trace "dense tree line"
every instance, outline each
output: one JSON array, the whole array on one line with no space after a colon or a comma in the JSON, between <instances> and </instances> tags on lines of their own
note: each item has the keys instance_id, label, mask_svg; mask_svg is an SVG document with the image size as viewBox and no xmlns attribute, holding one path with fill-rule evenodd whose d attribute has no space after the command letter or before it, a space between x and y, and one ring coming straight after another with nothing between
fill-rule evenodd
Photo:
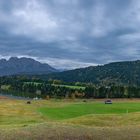
<instances>
[{"instance_id":1,"label":"dense tree line","mask_svg":"<svg viewBox=\"0 0 140 140\"><path fill-rule=\"evenodd\" d=\"M140 98L140 87L132 86L110 86L108 87L104 86L98 87L92 86L88 86L90 87L86 87L85 92L85 97L88 98Z\"/></svg>"},{"instance_id":2,"label":"dense tree line","mask_svg":"<svg viewBox=\"0 0 140 140\"><path fill-rule=\"evenodd\" d=\"M2 77L0 78L0 82L1 92L5 92L16 95L17 96L21 96L35 98L33 97L44 98L140 98L140 87L138 86L131 86L117 85L113 85L113 84L108 86L104 85L100 86L100 85L87 84L83 84L85 87L85 89L70 88L65 86L61 86L62 82L58 80L52 81L43 81L39 79L26 77L22 76L16 77L11 77L13 76L9 77ZM73 85L80 85L83 83L77 82L75 83L71 84Z\"/></svg>"},{"instance_id":3,"label":"dense tree line","mask_svg":"<svg viewBox=\"0 0 140 140\"><path fill-rule=\"evenodd\" d=\"M84 95L84 91L81 89L75 89L69 88L62 86L56 85L58 86L51 84L53 83L45 82L41 82L37 80L31 80L27 82L27 78L25 81L20 79L10 77L7 78L3 77L5 78L1 78L0 81L1 92L4 92L18 96L30 97L32 98L36 97L41 98L77 98L75 97L82 98Z\"/></svg>"}]
</instances>

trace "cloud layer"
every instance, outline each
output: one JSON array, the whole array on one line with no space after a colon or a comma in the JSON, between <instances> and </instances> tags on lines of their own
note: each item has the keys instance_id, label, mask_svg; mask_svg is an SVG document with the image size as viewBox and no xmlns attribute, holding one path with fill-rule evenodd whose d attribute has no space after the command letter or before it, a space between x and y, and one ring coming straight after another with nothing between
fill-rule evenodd
<instances>
[{"instance_id":1,"label":"cloud layer","mask_svg":"<svg viewBox=\"0 0 140 140\"><path fill-rule=\"evenodd\" d=\"M19 56L27 56L32 57L43 62L46 62L57 68L64 68L69 69L79 67L83 67L87 66L92 65L102 64L114 61L131 60L140 59L140 27L139 29L140 22L140 2L136 0L77 0L24 0L20 1L10 0L1 0L0 3L0 49L0 57Z\"/></svg>"}]
</instances>

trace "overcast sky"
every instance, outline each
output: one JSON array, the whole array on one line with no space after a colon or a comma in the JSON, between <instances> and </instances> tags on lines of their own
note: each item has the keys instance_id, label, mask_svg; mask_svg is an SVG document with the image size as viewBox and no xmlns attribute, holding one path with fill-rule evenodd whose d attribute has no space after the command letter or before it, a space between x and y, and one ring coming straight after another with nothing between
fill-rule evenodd
<instances>
[{"instance_id":1,"label":"overcast sky","mask_svg":"<svg viewBox=\"0 0 140 140\"><path fill-rule=\"evenodd\" d=\"M56 68L62 68L69 69L79 67L83 67L91 65L104 64L110 62L128 60L135 60L140 59L140 0L0 0L0 58L7 58L11 56L19 56L17 57L25 56L34 58L39 61L48 63Z\"/></svg>"}]
</instances>

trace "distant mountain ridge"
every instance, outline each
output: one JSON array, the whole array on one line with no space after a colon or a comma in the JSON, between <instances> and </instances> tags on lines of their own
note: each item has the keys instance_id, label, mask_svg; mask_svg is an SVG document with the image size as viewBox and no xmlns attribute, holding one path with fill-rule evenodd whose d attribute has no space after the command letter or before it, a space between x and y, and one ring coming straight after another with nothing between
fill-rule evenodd
<instances>
[{"instance_id":1,"label":"distant mountain ridge","mask_svg":"<svg viewBox=\"0 0 140 140\"><path fill-rule=\"evenodd\" d=\"M20 58L15 57L11 57L9 60L3 59L0 60L0 76L12 75L19 74L46 74L54 72L57 72L57 70L49 65L47 64L43 64L33 59L24 57Z\"/></svg>"},{"instance_id":2,"label":"distant mountain ridge","mask_svg":"<svg viewBox=\"0 0 140 140\"><path fill-rule=\"evenodd\" d=\"M58 73L43 75L42 78L51 79L55 79L62 80L66 82L81 82L99 84L109 84L116 83L114 84L133 85L140 85L140 60L136 60L138 61L132 61L116 62L103 65L99 66L91 66L86 68L82 68L73 70L66 71Z\"/></svg>"}]
</instances>

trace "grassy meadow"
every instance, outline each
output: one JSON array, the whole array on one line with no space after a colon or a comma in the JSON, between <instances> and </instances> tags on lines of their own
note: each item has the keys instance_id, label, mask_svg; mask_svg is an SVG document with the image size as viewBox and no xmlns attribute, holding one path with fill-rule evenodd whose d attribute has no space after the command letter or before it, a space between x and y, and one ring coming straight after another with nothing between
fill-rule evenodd
<instances>
[{"instance_id":1,"label":"grassy meadow","mask_svg":"<svg viewBox=\"0 0 140 140\"><path fill-rule=\"evenodd\" d=\"M111 139L116 140L120 139L124 140L126 139L135 140L140 139L140 104L139 100L114 100L112 105L108 105L104 104L103 100L99 100L95 101L87 100L87 102L83 102L82 100L42 100L32 101L31 104L26 104L26 100L20 100L0 98L0 139L4 140L27 139L57 139L61 140L66 139L75 140L79 139L79 140L83 139L90 140L94 139L101 140L109 140Z\"/></svg>"},{"instance_id":2,"label":"grassy meadow","mask_svg":"<svg viewBox=\"0 0 140 140\"><path fill-rule=\"evenodd\" d=\"M55 84L50 84L53 86L60 87L64 87L72 89L80 89L85 90L85 87L83 86L77 86L75 85L71 86L73 85L69 85ZM37 82L24 82L25 86L27 84L33 84L38 85L42 83ZM3 86L4 90L5 89L9 86Z\"/></svg>"},{"instance_id":3,"label":"grassy meadow","mask_svg":"<svg viewBox=\"0 0 140 140\"><path fill-rule=\"evenodd\" d=\"M81 86L76 86L66 85L62 85L58 84L60 85L55 84L51 84L54 86L59 87L64 87L72 89L80 89L85 90L85 87Z\"/></svg>"}]
</instances>

